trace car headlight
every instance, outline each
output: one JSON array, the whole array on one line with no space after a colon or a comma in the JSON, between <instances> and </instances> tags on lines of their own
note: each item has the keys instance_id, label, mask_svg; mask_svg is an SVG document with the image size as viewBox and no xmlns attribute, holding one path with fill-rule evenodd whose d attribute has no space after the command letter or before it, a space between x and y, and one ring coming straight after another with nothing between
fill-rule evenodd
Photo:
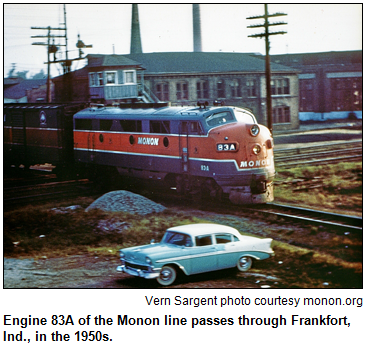
<instances>
[{"instance_id":1,"label":"car headlight","mask_svg":"<svg viewBox=\"0 0 367 348\"><path fill-rule=\"evenodd\" d=\"M250 130L250 134L255 137L256 136L259 134L260 130L259 126L256 124L255 124L251 126Z\"/></svg>"},{"instance_id":2,"label":"car headlight","mask_svg":"<svg viewBox=\"0 0 367 348\"><path fill-rule=\"evenodd\" d=\"M257 144L253 146L252 150L255 155L258 155L261 151L261 146Z\"/></svg>"},{"instance_id":3,"label":"car headlight","mask_svg":"<svg viewBox=\"0 0 367 348\"><path fill-rule=\"evenodd\" d=\"M151 259L148 257L145 258L146 263L151 265L152 263Z\"/></svg>"},{"instance_id":4,"label":"car headlight","mask_svg":"<svg viewBox=\"0 0 367 348\"><path fill-rule=\"evenodd\" d=\"M125 258L125 254L121 251L120 252L120 258Z\"/></svg>"}]
</instances>

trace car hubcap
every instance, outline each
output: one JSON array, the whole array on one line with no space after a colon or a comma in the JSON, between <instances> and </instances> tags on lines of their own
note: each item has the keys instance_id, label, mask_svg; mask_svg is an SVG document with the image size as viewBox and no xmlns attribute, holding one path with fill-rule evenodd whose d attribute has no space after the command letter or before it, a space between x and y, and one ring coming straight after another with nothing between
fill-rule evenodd
<instances>
[{"instance_id":1,"label":"car hubcap","mask_svg":"<svg viewBox=\"0 0 367 348\"><path fill-rule=\"evenodd\" d=\"M161 279L166 281L170 279L172 277L172 273L170 272L171 271L166 269L162 271L161 274Z\"/></svg>"},{"instance_id":2,"label":"car hubcap","mask_svg":"<svg viewBox=\"0 0 367 348\"><path fill-rule=\"evenodd\" d=\"M246 257L242 257L240 260L240 265L243 269L244 268L248 265L249 261L250 260Z\"/></svg>"}]
</instances>

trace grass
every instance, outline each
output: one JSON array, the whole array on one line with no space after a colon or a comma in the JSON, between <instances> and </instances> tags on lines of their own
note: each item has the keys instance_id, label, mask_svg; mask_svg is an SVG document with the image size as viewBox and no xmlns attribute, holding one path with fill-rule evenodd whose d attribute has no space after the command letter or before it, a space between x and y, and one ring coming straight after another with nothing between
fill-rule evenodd
<instances>
[{"instance_id":1,"label":"grass","mask_svg":"<svg viewBox=\"0 0 367 348\"><path fill-rule=\"evenodd\" d=\"M350 211L351 214L362 214L362 162L348 162L321 166L301 167L297 167L290 169L280 169L275 182L275 196L277 201L287 203L298 204L311 207L321 207L327 210L340 211Z\"/></svg>"},{"instance_id":2,"label":"grass","mask_svg":"<svg viewBox=\"0 0 367 348\"><path fill-rule=\"evenodd\" d=\"M4 256L30 256L34 257L38 255L49 256L64 256L87 252L93 252L111 250L115 251L120 248L149 243L151 239L160 240L167 228L176 225L192 223L200 221L193 217L174 212L166 212L143 217L125 213L108 213L97 210L86 212L82 208L66 214L59 213L46 207L27 207L29 208L4 213Z\"/></svg>"}]
</instances>

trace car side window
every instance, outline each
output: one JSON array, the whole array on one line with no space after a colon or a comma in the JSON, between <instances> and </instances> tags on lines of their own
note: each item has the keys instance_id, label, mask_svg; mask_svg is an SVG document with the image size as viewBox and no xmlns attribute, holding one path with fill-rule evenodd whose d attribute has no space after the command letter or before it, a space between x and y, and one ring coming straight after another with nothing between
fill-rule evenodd
<instances>
[{"instance_id":1,"label":"car side window","mask_svg":"<svg viewBox=\"0 0 367 348\"><path fill-rule=\"evenodd\" d=\"M217 234L216 236L215 234L216 244L225 244L231 242L232 242L232 235L230 234Z\"/></svg>"},{"instance_id":2,"label":"car side window","mask_svg":"<svg viewBox=\"0 0 367 348\"><path fill-rule=\"evenodd\" d=\"M198 236L195 238L196 244L196 246L203 246L212 245L212 240L211 235L206 235L204 236Z\"/></svg>"}]
</instances>

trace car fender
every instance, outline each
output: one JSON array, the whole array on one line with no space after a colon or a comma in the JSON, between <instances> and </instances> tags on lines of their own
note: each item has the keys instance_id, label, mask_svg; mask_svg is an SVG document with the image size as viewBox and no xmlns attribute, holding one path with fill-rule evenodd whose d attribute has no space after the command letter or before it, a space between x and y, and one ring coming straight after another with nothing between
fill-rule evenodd
<instances>
[{"instance_id":1,"label":"car fender","mask_svg":"<svg viewBox=\"0 0 367 348\"><path fill-rule=\"evenodd\" d=\"M269 258L269 257L273 255L268 253L269 252L259 251L247 251L240 253L238 258L240 258L244 256L248 256L253 258L256 260L261 260Z\"/></svg>"},{"instance_id":2,"label":"car fender","mask_svg":"<svg viewBox=\"0 0 367 348\"><path fill-rule=\"evenodd\" d=\"M160 269L161 269L165 266L172 266L181 271L186 275L190 275L189 274L185 268L184 266L177 262L169 262L165 263L162 263L159 268Z\"/></svg>"}]
</instances>

